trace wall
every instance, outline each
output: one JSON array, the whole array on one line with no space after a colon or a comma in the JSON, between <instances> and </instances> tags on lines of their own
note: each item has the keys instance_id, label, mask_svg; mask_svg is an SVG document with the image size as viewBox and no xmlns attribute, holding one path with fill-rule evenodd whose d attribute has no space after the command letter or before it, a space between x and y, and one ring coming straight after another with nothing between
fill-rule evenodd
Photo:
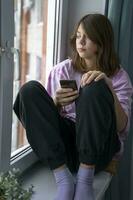
<instances>
[{"instance_id":1,"label":"wall","mask_svg":"<svg viewBox=\"0 0 133 200\"><path fill-rule=\"evenodd\" d=\"M70 53L69 40L69 39L75 25L79 20L80 18L86 14L91 13L96 13L96 12L100 13L104 13L105 3L106 0L68 0L68 28L67 41L66 56L71 54Z\"/></svg>"}]
</instances>

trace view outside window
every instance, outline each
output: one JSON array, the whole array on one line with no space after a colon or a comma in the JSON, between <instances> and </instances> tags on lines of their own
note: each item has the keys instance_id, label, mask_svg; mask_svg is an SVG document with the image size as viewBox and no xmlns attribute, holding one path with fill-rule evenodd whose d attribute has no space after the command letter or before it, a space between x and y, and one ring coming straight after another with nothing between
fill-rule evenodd
<instances>
[{"instance_id":1,"label":"view outside window","mask_svg":"<svg viewBox=\"0 0 133 200\"><path fill-rule=\"evenodd\" d=\"M46 75L47 65L46 67L47 57L47 46L49 46L47 40L48 16L48 5L50 1L46 0L14 0L14 12L15 26L14 47L19 50L14 56L14 80L13 84L14 88L13 93L13 101L14 101L19 90L22 85L26 82L30 80L36 80L40 82L45 86ZM12 147L11 151L13 155L19 151L24 147L28 145L26 137L25 131L22 126L13 112L12 135Z\"/></svg>"}]
</instances>

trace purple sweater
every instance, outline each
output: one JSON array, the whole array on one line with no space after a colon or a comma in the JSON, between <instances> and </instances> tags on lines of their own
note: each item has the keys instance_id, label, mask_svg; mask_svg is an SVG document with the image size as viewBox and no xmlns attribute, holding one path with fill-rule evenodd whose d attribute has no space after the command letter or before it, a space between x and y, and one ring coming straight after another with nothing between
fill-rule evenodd
<instances>
[{"instance_id":1,"label":"purple sweater","mask_svg":"<svg viewBox=\"0 0 133 200\"><path fill-rule=\"evenodd\" d=\"M125 139L127 135L130 125L131 108L131 104L132 100L131 97L133 93L133 88L129 77L126 71L122 68L120 68L120 69L112 78L112 82L113 88L118 98L121 105L128 117L128 121L126 126L122 132L120 133L118 133L121 144L121 148L120 152L115 155L114 159L119 159L124 149L123 142ZM49 75L47 85L47 90L50 96L53 97L55 96L55 92L60 86L59 80L62 79L72 79L76 80L78 88L78 90L80 86L80 82L82 75L82 73L77 72L73 69L72 65L72 61L69 59L67 59L53 67L53 68ZM65 117L69 118L74 121L75 121L76 116L75 109L75 103L70 104L70 105L63 107L60 114Z\"/></svg>"}]
</instances>

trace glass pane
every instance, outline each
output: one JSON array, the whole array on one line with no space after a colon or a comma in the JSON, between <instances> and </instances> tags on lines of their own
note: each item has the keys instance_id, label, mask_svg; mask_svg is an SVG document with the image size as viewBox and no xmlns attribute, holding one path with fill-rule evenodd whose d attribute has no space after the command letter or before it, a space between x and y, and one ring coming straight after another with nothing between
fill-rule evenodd
<instances>
[{"instance_id":1,"label":"glass pane","mask_svg":"<svg viewBox=\"0 0 133 200\"><path fill-rule=\"evenodd\" d=\"M48 39L46 40L48 32L48 8L49 10L48 0L14 0L14 8L15 30L14 43L14 47L20 51L14 55L14 78L13 103L19 90L22 85L26 82L30 80L37 80L45 85L46 76L48 69L47 71L48 60L52 60L52 53L51 56L48 52L50 45L48 42ZM23 148L28 145L26 137L25 131L22 126L13 112L12 135L12 149L11 151L13 156L17 152ZM51 31L51 37L54 38L54 36ZM51 65L52 67L52 62Z\"/></svg>"}]
</instances>

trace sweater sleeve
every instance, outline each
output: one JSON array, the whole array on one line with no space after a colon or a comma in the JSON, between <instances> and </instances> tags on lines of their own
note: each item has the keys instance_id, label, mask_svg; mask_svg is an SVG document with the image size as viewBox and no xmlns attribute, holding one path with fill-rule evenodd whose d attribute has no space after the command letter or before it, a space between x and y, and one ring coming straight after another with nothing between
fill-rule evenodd
<instances>
[{"instance_id":1,"label":"sweater sleeve","mask_svg":"<svg viewBox=\"0 0 133 200\"><path fill-rule=\"evenodd\" d=\"M56 90L59 88L60 88L60 80L63 79L70 79L69 74L69 69L71 65L71 63L68 59L54 66L50 73L48 77L46 89L48 93L51 97L54 97L55 95Z\"/></svg>"},{"instance_id":2,"label":"sweater sleeve","mask_svg":"<svg viewBox=\"0 0 133 200\"><path fill-rule=\"evenodd\" d=\"M48 77L47 85L46 89L48 93L51 97L54 97L56 89L59 87L58 79L55 74L53 69L52 71L51 69L51 71Z\"/></svg>"}]
</instances>

